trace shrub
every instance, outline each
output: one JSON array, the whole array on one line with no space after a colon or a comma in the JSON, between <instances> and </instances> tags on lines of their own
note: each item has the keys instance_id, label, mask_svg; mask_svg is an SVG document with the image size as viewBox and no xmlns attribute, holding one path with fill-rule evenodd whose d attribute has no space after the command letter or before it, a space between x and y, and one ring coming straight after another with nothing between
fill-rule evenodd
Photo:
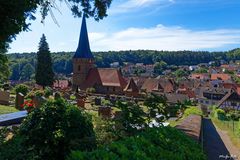
<instances>
[{"instance_id":1,"label":"shrub","mask_svg":"<svg viewBox=\"0 0 240 160\"><path fill-rule=\"evenodd\" d=\"M238 121L239 121L240 117L240 111L234 110L233 110L229 112L231 120Z\"/></svg>"},{"instance_id":2,"label":"shrub","mask_svg":"<svg viewBox=\"0 0 240 160\"><path fill-rule=\"evenodd\" d=\"M193 106L195 104L190 100L186 100L182 103L184 103L184 105L189 106Z\"/></svg>"},{"instance_id":3,"label":"shrub","mask_svg":"<svg viewBox=\"0 0 240 160\"><path fill-rule=\"evenodd\" d=\"M110 101L106 99L102 99L101 101L102 105L107 106L111 106L111 102Z\"/></svg>"},{"instance_id":4,"label":"shrub","mask_svg":"<svg viewBox=\"0 0 240 160\"><path fill-rule=\"evenodd\" d=\"M74 95L70 95L70 100L76 100L76 96Z\"/></svg>"},{"instance_id":5,"label":"shrub","mask_svg":"<svg viewBox=\"0 0 240 160\"><path fill-rule=\"evenodd\" d=\"M6 140L7 134L8 132L8 128L6 127L2 127L4 128L0 128L0 147Z\"/></svg>"},{"instance_id":6,"label":"shrub","mask_svg":"<svg viewBox=\"0 0 240 160\"><path fill-rule=\"evenodd\" d=\"M124 102L117 101L116 106L117 108L121 110L121 114L117 119L116 117L114 121L116 126L115 129L117 130L113 131L120 137L123 137L127 135L132 135L138 132L142 127L146 126L146 123L144 118L145 114L142 108L137 104L133 102Z\"/></svg>"},{"instance_id":7,"label":"shrub","mask_svg":"<svg viewBox=\"0 0 240 160\"><path fill-rule=\"evenodd\" d=\"M198 115L202 116L203 114L200 108L194 106L187 108L184 112L184 117L186 117L192 114L197 115Z\"/></svg>"},{"instance_id":8,"label":"shrub","mask_svg":"<svg viewBox=\"0 0 240 160\"><path fill-rule=\"evenodd\" d=\"M44 96L46 94L45 91L46 90L34 90L36 91L33 90L27 94L26 98L30 98L31 99L36 96L39 97Z\"/></svg>"},{"instance_id":9,"label":"shrub","mask_svg":"<svg viewBox=\"0 0 240 160\"><path fill-rule=\"evenodd\" d=\"M86 160L84 159L93 160L97 160L104 159L108 160L113 159L126 159L157 160L161 159L168 160L185 160L183 159L205 160L206 157L202 151L201 147L196 142L191 139L184 133L174 128L168 127L162 127L160 128L156 128L147 130L140 134L133 137L129 137L117 142L113 142L112 144L102 147L94 151L90 152L73 151L67 159L70 160Z\"/></svg>"},{"instance_id":10,"label":"shrub","mask_svg":"<svg viewBox=\"0 0 240 160\"><path fill-rule=\"evenodd\" d=\"M147 108L147 120L149 124L154 118L157 122L161 122L164 121L165 117L166 117L168 112L167 110L168 106L167 104L167 100L165 96L160 96L155 94L152 94L148 95L144 102L144 104ZM157 118L157 115L164 115L159 117L161 118Z\"/></svg>"},{"instance_id":11,"label":"shrub","mask_svg":"<svg viewBox=\"0 0 240 160\"><path fill-rule=\"evenodd\" d=\"M26 96L28 92L28 88L29 90L28 86L27 86L23 84L19 84L21 85L17 85L15 88L15 92L17 93L21 93Z\"/></svg>"},{"instance_id":12,"label":"shrub","mask_svg":"<svg viewBox=\"0 0 240 160\"><path fill-rule=\"evenodd\" d=\"M33 90L29 92L28 93L26 96L27 99L32 99L35 95L35 91Z\"/></svg>"},{"instance_id":13,"label":"shrub","mask_svg":"<svg viewBox=\"0 0 240 160\"><path fill-rule=\"evenodd\" d=\"M44 96L47 97L51 96L53 93L52 89L50 87L46 87L44 91Z\"/></svg>"},{"instance_id":14,"label":"shrub","mask_svg":"<svg viewBox=\"0 0 240 160\"><path fill-rule=\"evenodd\" d=\"M112 122L108 120L102 119L102 118L98 116L94 116L94 122L93 122L95 127L94 128L94 129L96 136L97 145L100 146L107 144L109 144L113 141L117 139L117 138L113 132L112 132L114 127L113 126L113 122Z\"/></svg>"},{"instance_id":15,"label":"shrub","mask_svg":"<svg viewBox=\"0 0 240 160\"><path fill-rule=\"evenodd\" d=\"M5 82L2 86L2 87L6 92L6 90L10 90L11 87L10 84L6 83ZM1 85L0 87L1 89Z\"/></svg>"},{"instance_id":16,"label":"shrub","mask_svg":"<svg viewBox=\"0 0 240 160\"><path fill-rule=\"evenodd\" d=\"M12 148L13 150L17 150L21 149L20 155L24 154L28 155L23 159L34 159L38 160L44 159L53 160L58 159L62 159L72 150L80 150L82 151L91 150L96 147L96 143L95 136L93 129L93 125L91 121L91 117L81 110L74 106L66 102L62 98L55 101L49 101L40 108L34 109L22 123L16 136L22 138L20 146L24 146L23 149L19 148ZM5 157L2 159L18 159L19 154L15 154L11 158ZM10 150L7 146L6 150ZM4 153L4 150L0 151ZM12 147L11 144L9 147Z\"/></svg>"},{"instance_id":17,"label":"shrub","mask_svg":"<svg viewBox=\"0 0 240 160\"><path fill-rule=\"evenodd\" d=\"M226 118L226 114L224 110L220 109L215 109L214 113L214 117L218 118L220 120L225 120Z\"/></svg>"},{"instance_id":18,"label":"shrub","mask_svg":"<svg viewBox=\"0 0 240 160\"><path fill-rule=\"evenodd\" d=\"M40 97L44 95L44 90L36 90L34 94L34 96Z\"/></svg>"},{"instance_id":19,"label":"shrub","mask_svg":"<svg viewBox=\"0 0 240 160\"><path fill-rule=\"evenodd\" d=\"M23 137L19 136L15 136L14 138L9 140L0 146L0 160L25 160L29 159L30 160L30 154L27 153L27 149L26 146L22 145L24 140Z\"/></svg>"},{"instance_id":20,"label":"shrub","mask_svg":"<svg viewBox=\"0 0 240 160\"><path fill-rule=\"evenodd\" d=\"M86 91L88 93L95 93L96 91L96 89L94 88L87 88Z\"/></svg>"}]
</instances>

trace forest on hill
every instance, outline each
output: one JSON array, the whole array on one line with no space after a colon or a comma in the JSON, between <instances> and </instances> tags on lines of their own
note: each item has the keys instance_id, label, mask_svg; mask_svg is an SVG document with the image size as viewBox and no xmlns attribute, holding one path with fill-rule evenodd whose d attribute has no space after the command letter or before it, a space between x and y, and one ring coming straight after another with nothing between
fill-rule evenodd
<instances>
[{"instance_id":1,"label":"forest on hill","mask_svg":"<svg viewBox=\"0 0 240 160\"><path fill-rule=\"evenodd\" d=\"M121 66L125 62L137 63L152 64L162 61L166 62L169 65L195 65L201 63L207 63L211 61L221 61L219 60L231 61L240 60L240 49L235 49L230 51L224 52L218 52L196 51L156 51L150 50L120 51L98 52L94 52L95 62L98 67L110 67L110 64L114 62L119 62ZM36 61L36 53L14 53L10 54L7 54L9 61L10 69L11 73L10 80L28 80L33 79L35 71ZM51 54L53 62L53 68L55 73L58 74L67 75L71 74L72 70L72 59L74 52L53 52Z\"/></svg>"}]
</instances>

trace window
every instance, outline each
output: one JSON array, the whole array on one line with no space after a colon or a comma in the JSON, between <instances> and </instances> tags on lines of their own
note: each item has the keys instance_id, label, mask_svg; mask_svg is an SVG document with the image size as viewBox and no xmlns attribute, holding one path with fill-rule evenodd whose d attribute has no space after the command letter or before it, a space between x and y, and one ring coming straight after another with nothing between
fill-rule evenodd
<instances>
[{"instance_id":1,"label":"window","mask_svg":"<svg viewBox=\"0 0 240 160\"><path fill-rule=\"evenodd\" d=\"M115 87L113 87L113 92L115 92Z\"/></svg>"},{"instance_id":2,"label":"window","mask_svg":"<svg viewBox=\"0 0 240 160\"><path fill-rule=\"evenodd\" d=\"M81 67L82 66L78 65L78 71L80 71Z\"/></svg>"}]
</instances>

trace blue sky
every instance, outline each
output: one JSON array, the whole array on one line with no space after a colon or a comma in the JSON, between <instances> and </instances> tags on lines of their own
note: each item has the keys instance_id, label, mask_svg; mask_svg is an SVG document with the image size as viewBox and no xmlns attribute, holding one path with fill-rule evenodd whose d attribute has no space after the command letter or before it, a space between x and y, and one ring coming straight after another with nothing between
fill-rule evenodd
<instances>
[{"instance_id":1,"label":"blue sky","mask_svg":"<svg viewBox=\"0 0 240 160\"><path fill-rule=\"evenodd\" d=\"M240 0L113 0L112 4L107 17L103 20L96 22L92 19L87 19L88 30L89 34L90 44L92 51L127 50L145 49L162 50L197 50L220 51L228 50L240 47ZM30 27L31 31L20 33L14 42L10 46L9 53L18 52L36 52L38 48L38 42L43 32L46 35L51 51L75 51L77 47L81 23L81 18L74 18L65 3L59 3L58 7L62 13L55 10L54 14L59 25L56 25L49 15L43 24L40 23L41 17L39 13L36 14L38 20L34 21Z\"/></svg>"}]
</instances>

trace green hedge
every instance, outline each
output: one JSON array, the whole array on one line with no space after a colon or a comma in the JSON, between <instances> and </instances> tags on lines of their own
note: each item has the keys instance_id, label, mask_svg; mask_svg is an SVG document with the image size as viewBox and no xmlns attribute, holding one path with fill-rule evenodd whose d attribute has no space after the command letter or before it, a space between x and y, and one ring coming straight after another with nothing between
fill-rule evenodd
<instances>
[{"instance_id":1,"label":"green hedge","mask_svg":"<svg viewBox=\"0 0 240 160\"><path fill-rule=\"evenodd\" d=\"M201 148L199 144L191 139L182 132L174 128L168 127L163 127L161 128L150 129L136 136L126 138L120 141L114 142L107 146L102 147L97 150L90 152L73 151L67 159L70 160L116 160L120 159L127 160L129 159L134 160L184 160L205 160L206 158L205 154L203 153Z\"/></svg>"},{"instance_id":2,"label":"green hedge","mask_svg":"<svg viewBox=\"0 0 240 160\"><path fill-rule=\"evenodd\" d=\"M21 84L19 86L18 84L15 88L16 95L17 93L21 93L26 96L28 92L29 88L27 85Z\"/></svg>"}]
</instances>

